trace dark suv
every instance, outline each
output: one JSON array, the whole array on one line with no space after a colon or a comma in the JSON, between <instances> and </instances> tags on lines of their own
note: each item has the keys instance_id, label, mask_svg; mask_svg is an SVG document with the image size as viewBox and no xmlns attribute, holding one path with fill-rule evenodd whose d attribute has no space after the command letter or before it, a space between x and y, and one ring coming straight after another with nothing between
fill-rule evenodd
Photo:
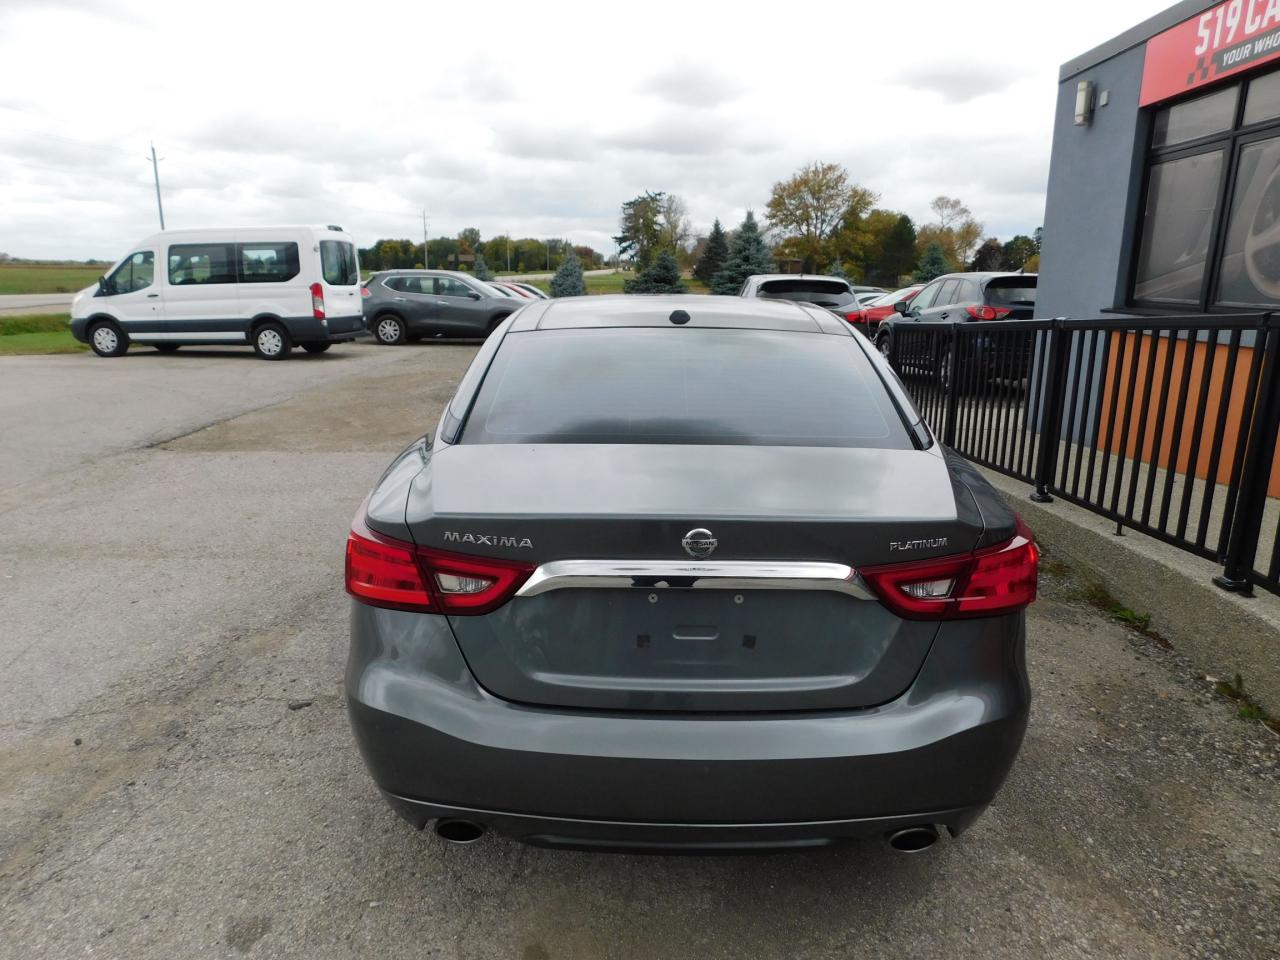
<instances>
[{"instance_id":1,"label":"dark suv","mask_svg":"<svg viewBox=\"0 0 1280 960\"><path fill-rule=\"evenodd\" d=\"M365 323L379 344L393 345L420 339L425 336L485 337L505 318L530 301L510 295L465 273L450 271L400 270L373 273L362 289Z\"/></svg>"},{"instance_id":2,"label":"dark suv","mask_svg":"<svg viewBox=\"0 0 1280 960\"><path fill-rule=\"evenodd\" d=\"M887 359L893 351L895 338L904 341L898 345L897 365L899 369L914 369L919 372L942 371L949 366L949 358L938 351L943 342L939 337L903 337L916 324L985 322L1030 319L1034 316L1037 274L977 272L948 274L934 279L912 299L895 304L896 312L882 321L876 333L876 346ZM962 340L978 359L985 357L991 364L1000 364L1004 370L1013 370L1015 376L1024 375L1030 357L1015 358L1012 362L1001 353L997 356L997 338L976 335ZM1016 344L1020 350L1026 342L1017 339ZM1016 340L1005 338L1011 349ZM922 351L928 352L930 356L913 356Z\"/></svg>"}]
</instances>

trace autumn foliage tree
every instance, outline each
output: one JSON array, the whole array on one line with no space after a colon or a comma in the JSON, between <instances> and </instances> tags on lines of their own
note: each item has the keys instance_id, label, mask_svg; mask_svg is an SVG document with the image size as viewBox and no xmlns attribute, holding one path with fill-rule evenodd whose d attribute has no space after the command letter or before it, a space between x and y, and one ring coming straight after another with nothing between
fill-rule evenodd
<instances>
[{"instance_id":1,"label":"autumn foliage tree","mask_svg":"<svg viewBox=\"0 0 1280 960\"><path fill-rule=\"evenodd\" d=\"M853 224L874 205L878 195L850 181L847 170L839 164L815 162L803 167L787 180L775 183L766 210L769 228L783 237L779 250L803 260L805 271L815 271L818 265L841 259L840 244L834 242L840 232Z\"/></svg>"}]
</instances>

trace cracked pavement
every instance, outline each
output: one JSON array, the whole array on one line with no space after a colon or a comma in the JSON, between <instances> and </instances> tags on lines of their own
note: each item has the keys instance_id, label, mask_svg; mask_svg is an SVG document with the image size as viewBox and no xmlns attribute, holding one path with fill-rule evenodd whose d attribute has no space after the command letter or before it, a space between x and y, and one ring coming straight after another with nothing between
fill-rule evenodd
<instances>
[{"instance_id":1,"label":"cracked pavement","mask_svg":"<svg viewBox=\"0 0 1280 960\"><path fill-rule=\"evenodd\" d=\"M1036 704L1022 754L997 802L967 835L908 858L871 842L823 852L717 858L653 858L534 850L494 837L456 848L412 831L384 805L362 768L345 721L341 683L347 631L340 551L352 512L391 456L433 424L476 347L436 341L392 350L361 343L272 365L235 351L0 359L0 957L564 957L1278 957L1280 946L1280 740L1209 693L1183 660L1076 601L1069 572L1054 573L1030 616L1028 658Z\"/></svg>"}]
</instances>

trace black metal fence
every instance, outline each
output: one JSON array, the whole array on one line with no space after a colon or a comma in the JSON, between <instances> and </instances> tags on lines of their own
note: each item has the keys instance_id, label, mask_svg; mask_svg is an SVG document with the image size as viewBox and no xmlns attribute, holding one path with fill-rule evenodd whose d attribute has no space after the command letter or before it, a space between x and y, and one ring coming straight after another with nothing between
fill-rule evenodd
<instances>
[{"instance_id":1,"label":"black metal fence","mask_svg":"<svg viewBox=\"0 0 1280 960\"><path fill-rule=\"evenodd\" d=\"M888 341L889 359L937 437L972 461L1034 485L1033 499L1049 500L1056 496L1115 521L1118 535L1127 526L1224 566L1216 584L1248 594L1255 585L1280 594L1280 450L1276 447L1280 413L1280 324L1270 313L1198 317L895 324Z\"/></svg>"}]
</instances>

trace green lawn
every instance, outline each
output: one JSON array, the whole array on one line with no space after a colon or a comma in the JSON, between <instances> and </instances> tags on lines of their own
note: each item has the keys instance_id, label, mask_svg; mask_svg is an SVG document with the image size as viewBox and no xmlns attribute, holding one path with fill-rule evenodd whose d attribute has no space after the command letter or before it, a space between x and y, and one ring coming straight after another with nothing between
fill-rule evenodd
<instances>
[{"instance_id":1,"label":"green lawn","mask_svg":"<svg viewBox=\"0 0 1280 960\"><path fill-rule=\"evenodd\" d=\"M89 349L87 345L79 343L72 338L68 326L69 314L49 315L0 316L0 356L73 353Z\"/></svg>"},{"instance_id":2,"label":"green lawn","mask_svg":"<svg viewBox=\"0 0 1280 960\"><path fill-rule=\"evenodd\" d=\"M597 275L588 275L584 277L587 295L614 294L621 294L626 280L635 277L634 273L612 273ZM684 278L689 293L700 294L705 294L709 292L705 285L698 281L688 278ZM545 280L528 281L545 292L550 293L550 280Z\"/></svg>"}]
</instances>

